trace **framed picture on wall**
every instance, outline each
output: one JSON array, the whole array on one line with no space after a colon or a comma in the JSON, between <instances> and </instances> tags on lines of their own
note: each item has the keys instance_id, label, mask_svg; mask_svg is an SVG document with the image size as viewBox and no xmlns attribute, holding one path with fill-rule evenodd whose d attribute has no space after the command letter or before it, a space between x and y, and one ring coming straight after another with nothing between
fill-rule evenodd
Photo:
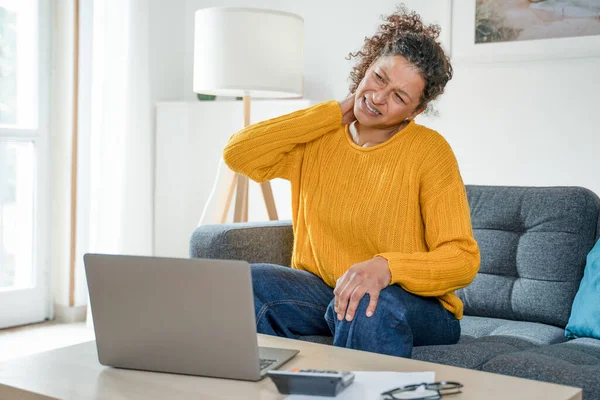
<instances>
[{"instance_id":1,"label":"framed picture on wall","mask_svg":"<svg viewBox=\"0 0 600 400\"><path fill-rule=\"evenodd\" d=\"M482 63L567 58L600 57L600 0L453 0L451 8L451 47L453 60Z\"/></svg>"}]
</instances>

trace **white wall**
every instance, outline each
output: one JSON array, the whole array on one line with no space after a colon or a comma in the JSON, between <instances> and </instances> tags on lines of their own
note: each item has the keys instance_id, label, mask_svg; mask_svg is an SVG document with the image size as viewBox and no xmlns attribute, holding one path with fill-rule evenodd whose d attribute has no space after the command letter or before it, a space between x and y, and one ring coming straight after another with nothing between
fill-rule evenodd
<instances>
[{"instance_id":1,"label":"white wall","mask_svg":"<svg viewBox=\"0 0 600 400\"><path fill-rule=\"evenodd\" d=\"M184 87L182 83L184 74L184 52L186 39L184 22L185 18L185 0L149 0L149 58L150 102L152 109L152 122L151 126L153 139L152 143L156 144L156 104L161 101L180 100L184 98ZM153 147L154 163L156 163L156 149ZM156 231L156 220L153 225ZM156 242L152 245L156 250Z\"/></svg>"},{"instance_id":2,"label":"white wall","mask_svg":"<svg viewBox=\"0 0 600 400\"><path fill-rule=\"evenodd\" d=\"M597 153L600 148L600 129L598 125L600 82L600 58L552 60L538 62L491 65L456 65L456 73L439 105L440 117L425 119L429 124L438 129L448 140L456 152L465 182L473 184L550 186L559 185L578 185L586 187L600 194L600 158Z\"/></svg>"},{"instance_id":3,"label":"white wall","mask_svg":"<svg viewBox=\"0 0 600 400\"><path fill-rule=\"evenodd\" d=\"M157 101L178 100L183 100L183 90L182 79L184 72L184 50L186 38L184 22L185 14L185 0L149 0L149 73L151 85L150 92L151 102L153 106Z\"/></svg>"}]
</instances>

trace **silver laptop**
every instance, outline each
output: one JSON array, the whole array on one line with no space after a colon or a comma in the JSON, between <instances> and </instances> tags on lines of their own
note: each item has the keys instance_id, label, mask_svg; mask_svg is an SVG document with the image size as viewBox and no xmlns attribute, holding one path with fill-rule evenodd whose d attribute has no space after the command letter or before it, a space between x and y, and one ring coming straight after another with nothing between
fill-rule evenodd
<instances>
[{"instance_id":1,"label":"silver laptop","mask_svg":"<svg viewBox=\"0 0 600 400\"><path fill-rule=\"evenodd\" d=\"M133 256L86 254L84 260L93 318L99 361L104 365L122 368L256 381L262 379L268 370L277 368L298 354L297 350L258 348L252 287L249 263L241 261L160 258Z\"/></svg>"}]
</instances>

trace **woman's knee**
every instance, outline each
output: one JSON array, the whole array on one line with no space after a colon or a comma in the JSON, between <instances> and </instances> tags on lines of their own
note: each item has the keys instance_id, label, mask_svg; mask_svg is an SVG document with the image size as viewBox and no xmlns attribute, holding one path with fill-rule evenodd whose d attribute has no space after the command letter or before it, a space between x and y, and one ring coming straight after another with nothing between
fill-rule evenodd
<instances>
[{"instance_id":1,"label":"woman's knee","mask_svg":"<svg viewBox=\"0 0 600 400\"><path fill-rule=\"evenodd\" d=\"M402 306L398 304L397 299L385 289L380 292L375 311L371 316L367 316L367 312L371 299L370 295L367 292L359 301L353 315L352 322L358 325L366 327L380 325L383 319L388 325L389 322L400 323L404 320L404 310ZM339 320L334 309L334 300L332 300L327 309L325 317L330 324ZM345 314L339 322L347 322Z\"/></svg>"},{"instance_id":2,"label":"woman's knee","mask_svg":"<svg viewBox=\"0 0 600 400\"><path fill-rule=\"evenodd\" d=\"M381 301L381 295L373 316L367 317L366 312L370 302L370 297L367 293L359 302L352 320L338 320L331 303L326 314L326 318L334 337L334 345L361 350L405 357L409 357L412 349L413 336L404 314L384 305Z\"/></svg>"}]
</instances>

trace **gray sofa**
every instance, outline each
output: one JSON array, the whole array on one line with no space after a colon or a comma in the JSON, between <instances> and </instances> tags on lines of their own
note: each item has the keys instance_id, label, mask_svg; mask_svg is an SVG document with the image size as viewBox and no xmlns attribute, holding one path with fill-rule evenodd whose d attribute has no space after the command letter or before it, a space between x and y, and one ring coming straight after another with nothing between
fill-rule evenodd
<instances>
[{"instance_id":1,"label":"gray sofa","mask_svg":"<svg viewBox=\"0 0 600 400\"><path fill-rule=\"evenodd\" d=\"M414 347L413 358L422 360L580 387L584 389L584 400L600 399L600 340L585 338L567 341L563 333L570 314L572 303L584 271L586 256L600 236L600 199L591 191L578 187L528 187L472 186L466 185L475 237L481 249L481 269L472 284L458 292L465 305L465 315L461 322L462 333L460 341L456 345ZM190 241L190 257L240 259L250 262L265 262L289 266L293 241L291 222L254 223L202 226L195 231ZM331 344L330 337L305 337L301 339Z\"/></svg>"}]
</instances>

